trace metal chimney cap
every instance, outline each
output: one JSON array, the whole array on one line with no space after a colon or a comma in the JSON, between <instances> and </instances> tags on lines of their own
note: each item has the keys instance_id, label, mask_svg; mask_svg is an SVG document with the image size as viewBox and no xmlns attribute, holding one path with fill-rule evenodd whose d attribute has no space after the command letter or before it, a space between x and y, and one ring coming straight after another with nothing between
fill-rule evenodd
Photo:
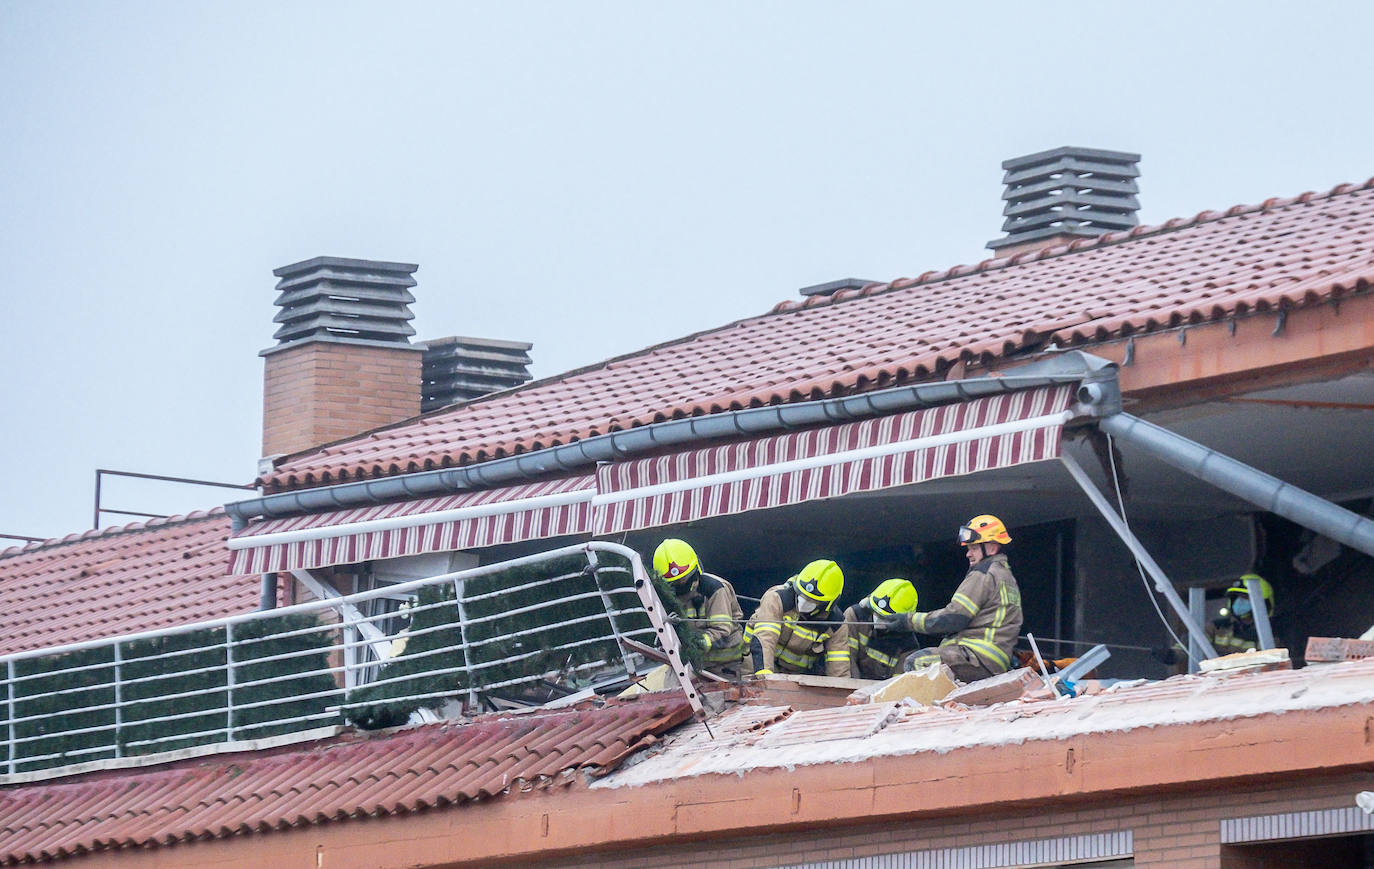
<instances>
[{"instance_id":1,"label":"metal chimney cap","mask_svg":"<svg viewBox=\"0 0 1374 869\"><path fill-rule=\"evenodd\" d=\"M311 341L408 348L415 331L408 323L415 317L408 306L416 300L408 289L417 285L412 273L419 269L417 264L320 256L274 269L273 274L278 277L276 306L281 309L272 320L281 326L273 335L276 345L260 355Z\"/></svg>"},{"instance_id":2,"label":"metal chimney cap","mask_svg":"<svg viewBox=\"0 0 1374 869\"><path fill-rule=\"evenodd\" d=\"M1136 198L1139 154L1069 146L1064 146L1003 161L1004 237L987 242L986 247L999 252L1006 250L1018 253L1080 238L1094 238L1111 232L1128 230L1138 225L1139 202Z\"/></svg>"},{"instance_id":3,"label":"metal chimney cap","mask_svg":"<svg viewBox=\"0 0 1374 869\"><path fill-rule=\"evenodd\" d=\"M1039 164L1051 162L1067 157L1077 157L1108 162L1138 163L1141 159L1141 155L1136 153L1087 148L1076 146L1061 146L1056 148L1004 160L1001 164L1001 168L1008 170L1025 168Z\"/></svg>"},{"instance_id":4,"label":"metal chimney cap","mask_svg":"<svg viewBox=\"0 0 1374 869\"><path fill-rule=\"evenodd\" d=\"M410 274L418 270L418 264L327 256L319 256L273 269L273 275L279 277L293 276L305 272L331 267L369 272L398 272Z\"/></svg>"}]
</instances>

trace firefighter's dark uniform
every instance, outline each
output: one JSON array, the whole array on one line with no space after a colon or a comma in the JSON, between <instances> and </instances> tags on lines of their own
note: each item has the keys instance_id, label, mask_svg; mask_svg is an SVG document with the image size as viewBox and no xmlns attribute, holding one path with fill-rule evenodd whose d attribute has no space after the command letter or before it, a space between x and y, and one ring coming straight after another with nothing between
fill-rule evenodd
<instances>
[{"instance_id":1,"label":"firefighter's dark uniform","mask_svg":"<svg viewBox=\"0 0 1374 869\"><path fill-rule=\"evenodd\" d=\"M878 680L886 679L902 671L902 660L917 648L917 641L912 634L901 631L874 630L873 610L866 599L845 610L845 619L851 663L851 677Z\"/></svg>"},{"instance_id":2,"label":"firefighter's dark uniform","mask_svg":"<svg viewBox=\"0 0 1374 869\"><path fill-rule=\"evenodd\" d=\"M701 571L698 580L687 593L677 596L686 617L693 620L704 636L708 644L705 653L706 669L725 675L736 675L745 650L743 613L733 587L726 579Z\"/></svg>"},{"instance_id":3,"label":"firefighter's dark uniform","mask_svg":"<svg viewBox=\"0 0 1374 869\"><path fill-rule=\"evenodd\" d=\"M972 567L946 607L932 612L914 612L907 615L910 628L917 633L945 635L938 648L920 651L907 658L905 669L918 669L936 661L946 663L958 679L967 683L1010 670L1013 649L1023 623L1019 589L1004 553L998 553L981 561Z\"/></svg>"},{"instance_id":4,"label":"firefighter's dark uniform","mask_svg":"<svg viewBox=\"0 0 1374 869\"><path fill-rule=\"evenodd\" d=\"M798 674L823 672L825 676L847 677L851 674L847 627L833 607L801 615L797 608L798 591L790 582L768 589L746 627L745 638L752 656L753 671L768 670L775 672Z\"/></svg>"}]
</instances>

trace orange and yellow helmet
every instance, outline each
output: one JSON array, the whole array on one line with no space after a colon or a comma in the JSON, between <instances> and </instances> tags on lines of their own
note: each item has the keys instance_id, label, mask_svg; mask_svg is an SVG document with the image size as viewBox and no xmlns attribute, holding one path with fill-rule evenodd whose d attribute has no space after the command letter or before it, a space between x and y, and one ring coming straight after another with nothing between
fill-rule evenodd
<instances>
[{"instance_id":1,"label":"orange and yellow helmet","mask_svg":"<svg viewBox=\"0 0 1374 869\"><path fill-rule=\"evenodd\" d=\"M987 542L996 542L1002 544L1009 544L1011 540L1002 521L995 516L987 514L974 517L958 529L958 541L960 545L967 546Z\"/></svg>"}]
</instances>

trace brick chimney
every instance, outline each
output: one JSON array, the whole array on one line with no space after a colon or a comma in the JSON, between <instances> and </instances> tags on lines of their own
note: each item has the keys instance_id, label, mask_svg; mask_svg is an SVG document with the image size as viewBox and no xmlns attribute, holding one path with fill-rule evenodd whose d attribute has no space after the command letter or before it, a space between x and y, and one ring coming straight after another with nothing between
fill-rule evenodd
<instances>
[{"instance_id":1,"label":"brick chimney","mask_svg":"<svg viewBox=\"0 0 1374 869\"><path fill-rule=\"evenodd\" d=\"M1004 161L1004 231L1007 235L986 244L1000 259L1030 250L1062 244L1136 226L1139 203L1136 198L1139 154L1066 146Z\"/></svg>"},{"instance_id":2,"label":"brick chimney","mask_svg":"<svg viewBox=\"0 0 1374 869\"><path fill-rule=\"evenodd\" d=\"M422 345L410 345L412 311L415 264L326 257L318 257L276 269L278 297L274 303L282 309L273 320L281 325L273 337L278 343L258 354L265 358L263 456L268 457L293 453L417 415L420 411Z\"/></svg>"}]
</instances>

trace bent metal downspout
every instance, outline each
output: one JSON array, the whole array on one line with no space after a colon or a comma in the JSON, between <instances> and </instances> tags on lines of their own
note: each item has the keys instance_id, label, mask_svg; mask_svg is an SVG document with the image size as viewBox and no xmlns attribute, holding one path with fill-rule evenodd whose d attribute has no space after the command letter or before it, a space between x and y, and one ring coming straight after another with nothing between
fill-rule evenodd
<instances>
[{"instance_id":1,"label":"bent metal downspout","mask_svg":"<svg viewBox=\"0 0 1374 869\"><path fill-rule=\"evenodd\" d=\"M1141 449L1160 460L1248 502L1365 554L1374 556L1374 521L1154 424L1122 412L1099 419L1099 425L1102 430Z\"/></svg>"},{"instance_id":2,"label":"bent metal downspout","mask_svg":"<svg viewBox=\"0 0 1374 869\"><path fill-rule=\"evenodd\" d=\"M1091 399L1116 395L1115 364L1076 350L1057 354L997 376L906 386L839 398L757 408L672 420L586 438L572 443L474 465L267 495L224 505L237 533L253 518L299 515L310 512L380 504L407 498L429 497L535 479L673 446L709 440L790 430L823 423L847 421L1000 394L1021 389L1079 382L1093 385Z\"/></svg>"}]
</instances>

